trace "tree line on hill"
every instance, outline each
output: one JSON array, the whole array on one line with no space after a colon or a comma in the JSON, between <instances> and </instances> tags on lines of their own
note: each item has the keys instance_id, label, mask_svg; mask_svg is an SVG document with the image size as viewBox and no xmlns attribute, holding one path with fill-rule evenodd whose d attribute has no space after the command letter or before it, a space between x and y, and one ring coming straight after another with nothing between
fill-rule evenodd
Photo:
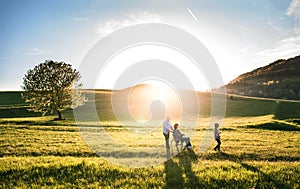
<instances>
[{"instance_id":1,"label":"tree line on hill","mask_svg":"<svg viewBox=\"0 0 300 189\"><path fill-rule=\"evenodd\" d=\"M259 68L247 73L241 75L223 87L226 87L227 94L233 94L249 96L257 97L272 98L281 99L296 100L300 100L300 56L298 56L286 60L282 59L278 60L266 66Z\"/></svg>"}]
</instances>

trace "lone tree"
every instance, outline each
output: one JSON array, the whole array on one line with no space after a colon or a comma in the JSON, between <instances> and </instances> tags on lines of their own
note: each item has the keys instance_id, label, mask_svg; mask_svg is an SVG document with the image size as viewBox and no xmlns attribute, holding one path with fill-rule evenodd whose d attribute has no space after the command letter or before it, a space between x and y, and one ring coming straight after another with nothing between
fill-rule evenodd
<instances>
[{"instance_id":1,"label":"lone tree","mask_svg":"<svg viewBox=\"0 0 300 189\"><path fill-rule=\"evenodd\" d=\"M62 111L71 108L73 109L79 106L84 104L87 99L84 94L80 92L82 84L78 83L80 78L79 72L72 68L70 64L67 64L63 62L55 62L51 60L46 60L45 62L40 64L29 70L23 79L23 84L22 89L24 90L22 93L22 98L30 105L28 110L36 112L41 112L43 116L47 113L57 112L58 116L58 120L62 120Z\"/></svg>"}]
</instances>

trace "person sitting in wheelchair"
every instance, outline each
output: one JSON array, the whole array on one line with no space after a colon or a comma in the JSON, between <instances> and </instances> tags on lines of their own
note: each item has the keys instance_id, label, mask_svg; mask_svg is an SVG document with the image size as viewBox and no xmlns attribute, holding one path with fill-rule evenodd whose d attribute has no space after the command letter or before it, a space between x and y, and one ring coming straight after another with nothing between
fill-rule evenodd
<instances>
[{"instance_id":1,"label":"person sitting in wheelchair","mask_svg":"<svg viewBox=\"0 0 300 189\"><path fill-rule=\"evenodd\" d=\"M189 137L185 137L184 134L181 133L179 129L178 130L179 124L177 123L175 123L174 126L173 136L175 141L177 142L178 141L185 142L186 145L185 146L186 148L191 149L192 147L191 142L190 144L190 139Z\"/></svg>"}]
</instances>

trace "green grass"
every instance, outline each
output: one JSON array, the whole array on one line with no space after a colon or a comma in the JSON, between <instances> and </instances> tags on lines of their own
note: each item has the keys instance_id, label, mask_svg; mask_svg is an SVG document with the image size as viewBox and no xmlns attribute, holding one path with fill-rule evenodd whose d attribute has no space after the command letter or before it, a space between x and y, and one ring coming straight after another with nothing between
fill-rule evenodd
<instances>
[{"instance_id":1,"label":"green grass","mask_svg":"<svg viewBox=\"0 0 300 189\"><path fill-rule=\"evenodd\" d=\"M273 114L277 120L278 119L299 118L300 118L300 101L296 102L297 101L293 102L270 99L252 98L242 97L238 96L234 96L231 98L227 98L227 102L226 115L228 117L236 117L234 116L243 117L260 116Z\"/></svg>"},{"instance_id":2,"label":"green grass","mask_svg":"<svg viewBox=\"0 0 300 189\"><path fill-rule=\"evenodd\" d=\"M149 147L164 143L160 128L152 130L150 134L134 134L139 126L132 126L132 131L120 126L114 119L109 101L110 94L97 95L95 99L98 103L98 114L101 114L103 127L99 127L99 122L95 121L84 122L79 128L73 119L72 111L65 111L64 116L68 119L61 121L54 121L55 116L35 117L28 117L26 112L22 118L7 116L0 117L0 188L300 188L300 145L300 130L298 110L299 103L283 102L236 97L227 100L227 111L221 127L222 144L220 153L213 151L214 143L202 154L198 149L206 132L211 130L206 126L209 122L209 108L204 109L195 132L191 132L188 125L182 125L181 129L186 133L191 133L191 141L194 147L194 151L184 151L173 158L163 163L151 164L153 157L143 151L144 147ZM140 151L129 152L105 141L98 140L102 132L106 134L119 143L132 147L137 147ZM10 99L7 105L3 99L1 106L7 109L21 103ZM129 166L139 161L149 163L147 167L141 168L134 168ZM202 97L201 105L205 107L209 106L210 94ZM114 146L105 152L96 151L105 144ZM111 155L117 154L121 165L113 164ZM95 138L84 139L84 132L96 133ZM88 146L86 141L95 142L94 150ZM163 147L157 157L164 158L165 154ZM88 104L81 109L88 110ZM95 151L103 156L98 156Z\"/></svg>"},{"instance_id":3,"label":"green grass","mask_svg":"<svg viewBox=\"0 0 300 189\"><path fill-rule=\"evenodd\" d=\"M255 98L248 98L237 96L231 96L225 97L227 99L226 112L225 117L249 117L253 116L274 115L276 119L300 118L300 101L296 102L290 102L286 101L274 100ZM28 117L39 116L42 114L31 112L26 111L26 105L22 99L20 92L0 92L0 118ZM86 103L86 105L80 108L84 113L88 112L90 105L95 103L97 108L98 114L102 121L106 121L115 120L114 114L111 103L111 95L109 92L105 93L102 93L98 91L98 93L87 92L85 93L88 98L93 100ZM204 93L198 93L198 97L200 109L201 116L210 116L211 112L211 103L212 99L210 93L202 92ZM73 119L73 110L68 110L63 112L65 118ZM221 101L225 96L216 94L216 102ZM194 111L189 113L195 113Z\"/></svg>"},{"instance_id":4,"label":"green grass","mask_svg":"<svg viewBox=\"0 0 300 189\"><path fill-rule=\"evenodd\" d=\"M163 165L150 168L142 168L132 169L116 166L106 162L99 158L52 157L54 156L40 157L12 157L0 159L1 165L1 182L3 188L11 188L17 186L21 188L39 188L43 187L47 188L96 188L100 187L123 188L221 188L298 188L299 186L297 174L299 174L299 163L291 162L243 162L198 160L190 157L194 155L191 155L186 152L179 157L168 161Z\"/></svg>"},{"instance_id":5,"label":"green grass","mask_svg":"<svg viewBox=\"0 0 300 189\"><path fill-rule=\"evenodd\" d=\"M6 92L0 92L0 106L5 106L18 104L20 105L24 105L24 102L21 96L21 92L17 91L8 91Z\"/></svg>"},{"instance_id":6,"label":"green grass","mask_svg":"<svg viewBox=\"0 0 300 189\"><path fill-rule=\"evenodd\" d=\"M270 124L278 122L270 116L262 116L246 118L225 118L222 130L222 153L213 152L212 147L204 153L199 153L197 147L200 143L200 137L206 129L199 127L192 138L192 142L195 151L185 151L174 158L162 164L144 168L131 168L115 165L95 154L85 143L76 126L68 126L71 121L65 120L51 126L43 124L47 121L51 122L54 117L1 119L1 136L0 181L2 188L10 188L14 187L27 188L55 187L60 188L86 187L155 188L217 188L221 187L228 188L299 188L300 165L299 148L300 131L288 130L264 129L252 127L248 125L259 126L265 122ZM123 130L112 127L108 132L121 134ZM31 125L23 121L32 120ZM295 122L291 122L296 127L300 127ZM157 140L163 141L162 137L158 136Z\"/></svg>"},{"instance_id":7,"label":"green grass","mask_svg":"<svg viewBox=\"0 0 300 189\"><path fill-rule=\"evenodd\" d=\"M0 92L0 118L8 118L23 117L27 117L40 116L41 114L33 112L29 112L27 109L27 105L28 106L24 101L21 96L21 92L17 91L9 91L7 92Z\"/></svg>"}]
</instances>

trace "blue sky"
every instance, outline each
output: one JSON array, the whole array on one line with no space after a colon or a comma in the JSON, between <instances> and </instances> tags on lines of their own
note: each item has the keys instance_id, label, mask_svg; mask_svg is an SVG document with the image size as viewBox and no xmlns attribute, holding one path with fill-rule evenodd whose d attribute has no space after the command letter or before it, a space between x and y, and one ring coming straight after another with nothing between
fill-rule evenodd
<instances>
[{"instance_id":1,"label":"blue sky","mask_svg":"<svg viewBox=\"0 0 300 189\"><path fill-rule=\"evenodd\" d=\"M265 65L281 58L289 58L300 54L300 0L213 0L209 1L199 0L173 0L161 1L157 0L147 1L141 0L137 1L129 0L116 1L112 0L87 1L83 0L25 0L0 0L0 90L21 90L22 80L27 70L47 59L62 61L72 64L74 68L78 68L86 53L100 39L111 32L121 28L135 24L152 22L163 23L176 26L196 36L208 49L218 64L225 83L226 83L243 73Z\"/></svg>"}]
</instances>

